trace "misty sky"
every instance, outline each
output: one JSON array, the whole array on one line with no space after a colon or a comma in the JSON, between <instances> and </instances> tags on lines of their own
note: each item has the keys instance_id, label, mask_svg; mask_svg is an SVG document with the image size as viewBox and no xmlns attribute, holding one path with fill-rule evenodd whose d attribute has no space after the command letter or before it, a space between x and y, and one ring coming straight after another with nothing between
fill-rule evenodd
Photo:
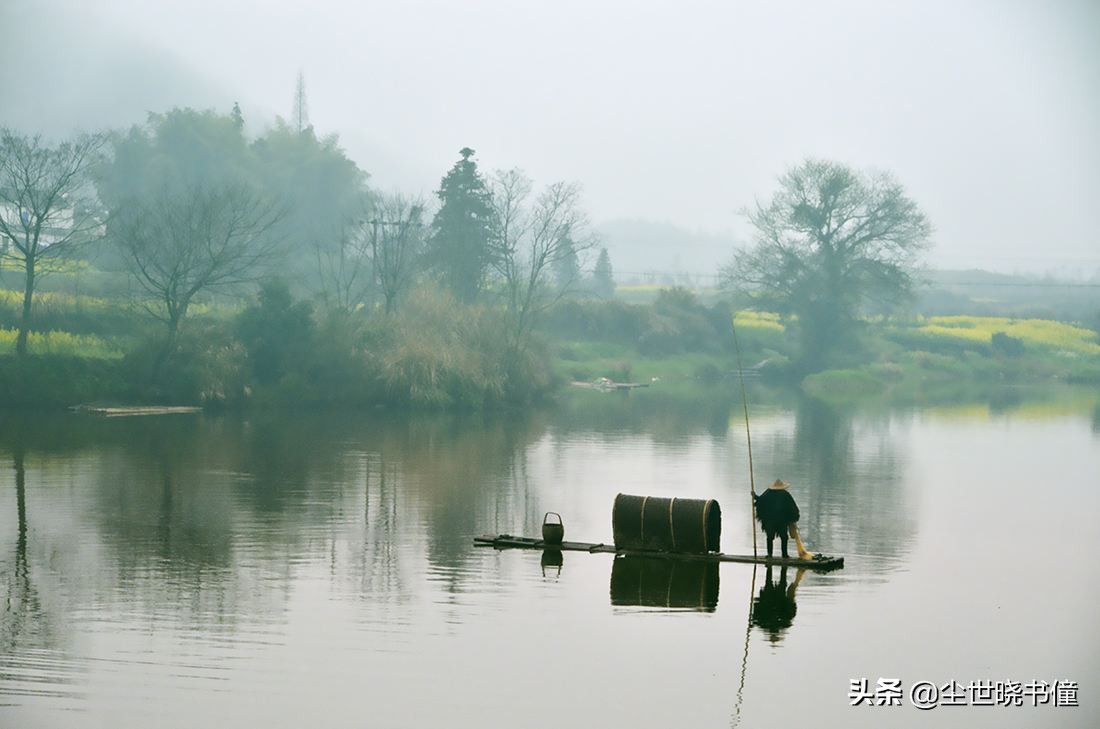
<instances>
[{"instance_id":1,"label":"misty sky","mask_svg":"<svg viewBox=\"0 0 1100 729\"><path fill-rule=\"evenodd\" d=\"M931 263L946 267L1095 273L1100 267L1100 238L1094 218L1100 202L1100 3L1094 0L954 2L531 2L500 0L477 2L210 0L0 0L4 42L0 46L0 123L59 134L77 127L116 126L143 120L145 112L183 105L226 108L238 99L255 133L276 113L288 116L296 72L305 72L312 121L320 133L336 132L377 186L430 194L463 145L475 147L484 168L521 166L538 180L577 179L585 186L587 206L596 222L624 218L671 222L685 228L750 237L739 209L771 193L777 173L808 154L892 170L937 226ZM687 270L711 270L714 252L684 250L677 257Z\"/></svg>"}]
</instances>

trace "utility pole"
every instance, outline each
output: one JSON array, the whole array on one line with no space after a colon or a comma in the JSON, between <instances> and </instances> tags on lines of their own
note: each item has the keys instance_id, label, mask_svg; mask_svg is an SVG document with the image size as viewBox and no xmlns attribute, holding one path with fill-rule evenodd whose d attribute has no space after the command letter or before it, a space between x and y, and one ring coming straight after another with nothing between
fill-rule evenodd
<instances>
[{"instance_id":1,"label":"utility pole","mask_svg":"<svg viewBox=\"0 0 1100 729\"><path fill-rule=\"evenodd\" d=\"M420 227L421 223L415 222L410 218L391 220L376 218L365 222L371 225L370 241L372 282L381 287L386 301L386 314L392 313L394 305L394 300L400 286L398 280L407 268L409 252L406 248L410 227ZM387 232L388 228L396 229L391 239Z\"/></svg>"}]
</instances>

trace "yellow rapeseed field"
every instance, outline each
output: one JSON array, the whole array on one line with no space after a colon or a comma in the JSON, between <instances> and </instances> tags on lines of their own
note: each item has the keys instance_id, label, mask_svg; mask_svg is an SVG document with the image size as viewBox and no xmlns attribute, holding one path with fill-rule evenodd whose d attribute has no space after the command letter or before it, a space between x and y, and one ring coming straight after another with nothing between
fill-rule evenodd
<instances>
[{"instance_id":1,"label":"yellow rapeseed field","mask_svg":"<svg viewBox=\"0 0 1100 729\"><path fill-rule=\"evenodd\" d=\"M781 323L779 315L771 312L763 312L752 310L742 310L735 313L734 322L736 327L744 329L751 329L768 330L782 332L785 326Z\"/></svg>"},{"instance_id":2,"label":"yellow rapeseed field","mask_svg":"<svg viewBox=\"0 0 1100 729\"><path fill-rule=\"evenodd\" d=\"M1100 345L1096 341L1096 334L1088 329L1057 321L1037 319L1013 319L1001 317L957 316L938 316L925 319L919 327L919 331L933 335L958 338L988 343L994 333L999 332L1021 339L1027 344L1038 345L1054 350L1090 355L1100 355Z\"/></svg>"},{"instance_id":3,"label":"yellow rapeseed field","mask_svg":"<svg viewBox=\"0 0 1100 729\"><path fill-rule=\"evenodd\" d=\"M46 354L85 357L95 359L118 359L123 354L102 338L92 335L80 335L56 331L53 332L31 332L28 337L28 350L30 354ZM14 354L17 335L17 330L0 328L0 354Z\"/></svg>"}]
</instances>

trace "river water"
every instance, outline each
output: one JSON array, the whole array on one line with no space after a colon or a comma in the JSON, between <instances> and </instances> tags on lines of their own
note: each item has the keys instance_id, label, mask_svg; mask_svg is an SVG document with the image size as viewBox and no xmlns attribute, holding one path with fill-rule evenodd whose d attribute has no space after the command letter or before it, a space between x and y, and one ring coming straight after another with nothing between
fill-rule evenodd
<instances>
[{"instance_id":1,"label":"river water","mask_svg":"<svg viewBox=\"0 0 1100 729\"><path fill-rule=\"evenodd\" d=\"M505 551L473 547L472 537L484 533L538 534L544 511L561 512L568 540L611 541L611 504L617 493L717 498L723 506L723 551L752 553L747 455L739 405L720 398L668 396L655 391L628 395L579 392L559 406L526 416L249 415L110 418L72 414L0 415L0 727L618 727L1095 726L1100 704L1099 567L1093 556L1100 510L1100 409L1096 393L1071 391L924 407L841 408L807 400L753 404L753 448L758 488L779 476L788 482L802 510L801 530L811 549L846 557L845 569L827 573L768 570L740 564L677 573L600 554ZM1031 685L1021 705L914 707L910 691L919 681L967 687L980 681L1001 682L1005 700ZM886 706L850 705L861 678ZM901 706L889 706L890 683L876 692L879 680L900 682Z\"/></svg>"}]
</instances>

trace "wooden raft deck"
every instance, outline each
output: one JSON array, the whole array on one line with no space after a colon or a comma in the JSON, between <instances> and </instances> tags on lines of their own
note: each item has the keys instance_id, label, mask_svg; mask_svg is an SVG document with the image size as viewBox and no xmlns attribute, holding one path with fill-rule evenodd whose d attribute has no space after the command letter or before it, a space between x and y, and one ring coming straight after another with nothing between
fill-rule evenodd
<instances>
[{"instance_id":1,"label":"wooden raft deck","mask_svg":"<svg viewBox=\"0 0 1100 729\"><path fill-rule=\"evenodd\" d=\"M111 406L89 405L81 405L70 408L74 412L88 413L108 417L144 416L155 415L188 414L201 413L203 408L195 406Z\"/></svg>"},{"instance_id":2,"label":"wooden raft deck","mask_svg":"<svg viewBox=\"0 0 1100 729\"><path fill-rule=\"evenodd\" d=\"M634 556L695 561L709 561L763 564L767 565L806 568L825 571L842 568L844 564L844 557L817 555L812 559L807 560L796 558L774 558L770 560L765 556L739 555L720 553L709 553L703 554L638 550L621 550L612 545L601 543L590 543L565 541L557 548L563 551L579 551L593 553L605 553ZM492 547L499 549L555 549L546 545L542 539L504 535L485 535L473 538L475 546Z\"/></svg>"}]
</instances>

